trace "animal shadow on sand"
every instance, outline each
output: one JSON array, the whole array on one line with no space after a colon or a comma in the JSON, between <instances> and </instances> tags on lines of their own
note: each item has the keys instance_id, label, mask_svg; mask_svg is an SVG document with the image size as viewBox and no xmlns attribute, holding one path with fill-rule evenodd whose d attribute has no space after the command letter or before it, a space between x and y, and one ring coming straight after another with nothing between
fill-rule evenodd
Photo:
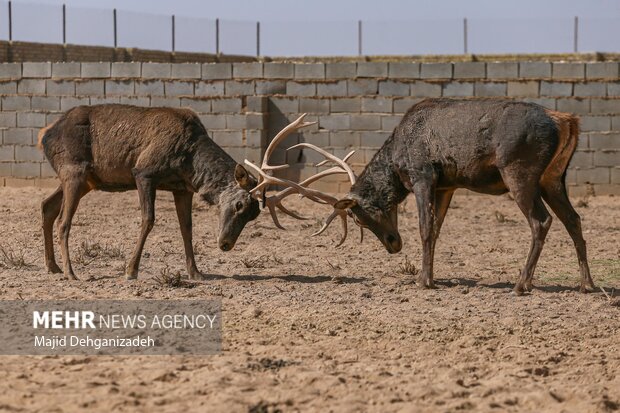
<instances>
[{"instance_id":1,"label":"animal shadow on sand","mask_svg":"<svg viewBox=\"0 0 620 413\"><path fill-rule=\"evenodd\" d=\"M319 283L332 282L336 281L340 283L349 284L360 283L366 281L368 278L360 277L338 277L322 275L313 276L299 275L241 275L237 274L232 276L232 279L239 281L266 281L274 279L278 279L290 282L305 283Z\"/></svg>"},{"instance_id":2,"label":"animal shadow on sand","mask_svg":"<svg viewBox=\"0 0 620 413\"><path fill-rule=\"evenodd\" d=\"M470 288L477 287L512 290L514 287L514 283L507 282L503 281L494 283L486 283L482 280L478 280L463 278L453 278L449 279L436 279L435 284L444 288L461 287L468 287ZM549 285L534 285L533 289L536 290L548 293L559 293L571 291L574 292L579 292L579 286ZM613 298L620 296L620 289L615 289L611 287L603 287L608 295ZM598 286L594 293L603 293Z\"/></svg>"}]
</instances>

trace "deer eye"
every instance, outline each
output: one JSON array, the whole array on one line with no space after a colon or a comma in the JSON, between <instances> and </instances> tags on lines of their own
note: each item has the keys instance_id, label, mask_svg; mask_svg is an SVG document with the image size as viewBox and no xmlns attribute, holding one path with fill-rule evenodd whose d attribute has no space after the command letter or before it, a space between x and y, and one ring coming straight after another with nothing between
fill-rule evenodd
<instances>
[{"instance_id":1,"label":"deer eye","mask_svg":"<svg viewBox=\"0 0 620 413\"><path fill-rule=\"evenodd\" d=\"M242 210L243 208L243 203L240 201L238 201L235 206L236 207L236 211L238 212Z\"/></svg>"}]
</instances>

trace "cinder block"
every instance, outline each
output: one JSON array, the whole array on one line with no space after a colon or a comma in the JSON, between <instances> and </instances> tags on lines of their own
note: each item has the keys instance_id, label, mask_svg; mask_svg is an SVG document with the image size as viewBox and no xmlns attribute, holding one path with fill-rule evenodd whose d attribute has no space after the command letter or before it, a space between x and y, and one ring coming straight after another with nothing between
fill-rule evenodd
<instances>
[{"instance_id":1,"label":"cinder block","mask_svg":"<svg viewBox=\"0 0 620 413\"><path fill-rule=\"evenodd\" d=\"M44 79L21 79L18 84L18 93L23 94L31 94L42 95L46 93L46 85Z\"/></svg>"},{"instance_id":2,"label":"cinder block","mask_svg":"<svg viewBox=\"0 0 620 413\"><path fill-rule=\"evenodd\" d=\"M341 80L337 81L327 82L317 84L317 96L347 96L347 84L346 80Z\"/></svg>"},{"instance_id":3,"label":"cinder block","mask_svg":"<svg viewBox=\"0 0 620 413\"><path fill-rule=\"evenodd\" d=\"M41 178L51 178L56 177L56 173L48 162L44 162L40 164L41 170ZM49 186L52 187L57 187L58 185L59 184L54 181L53 185Z\"/></svg>"},{"instance_id":4,"label":"cinder block","mask_svg":"<svg viewBox=\"0 0 620 413\"><path fill-rule=\"evenodd\" d=\"M146 62L142 64L142 72L141 77L147 79L169 79L171 76L171 63L156 63Z\"/></svg>"},{"instance_id":5,"label":"cinder block","mask_svg":"<svg viewBox=\"0 0 620 413\"><path fill-rule=\"evenodd\" d=\"M78 62L61 62L59 63L52 63L52 71L51 76L54 78L79 78L81 75L81 64Z\"/></svg>"},{"instance_id":6,"label":"cinder block","mask_svg":"<svg viewBox=\"0 0 620 413\"><path fill-rule=\"evenodd\" d=\"M586 63L586 79L617 79L620 75L619 69L620 63L618 62L593 62L589 63Z\"/></svg>"},{"instance_id":7,"label":"cinder block","mask_svg":"<svg viewBox=\"0 0 620 413\"><path fill-rule=\"evenodd\" d=\"M171 74L172 78L179 79L201 79L201 63L178 63L176 64L172 64L171 69Z\"/></svg>"},{"instance_id":8,"label":"cinder block","mask_svg":"<svg viewBox=\"0 0 620 413\"><path fill-rule=\"evenodd\" d=\"M589 135L589 146L591 149L602 150L620 150L620 133L608 133L604 134L598 133L594 133ZM619 166L620 163L616 159L616 164Z\"/></svg>"},{"instance_id":9,"label":"cinder block","mask_svg":"<svg viewBox=\"0 0 620 413\"><path fill-rule=\"evenodd\" d=\"M475 96L485 97L489 97L506 96L507 90L507 84L502 82L475 82Z\"/></svg>"},{"instance_id":10,"label":"cinder block","mask_svg":"<svg viewBox=\"0 0 620 413\"><path fill-rule=\"evenodd\" d=\"M388 62L357 62L357 77L385 78L389 77L388 76Z\"/></svg>"},{"instance_id":11,"label":"cinder block","mask_svg":"<svg viewBox=\"0 0 620 413\"><path fill-rule=\"evenodd\" d=\"M382 146L391 134L391 132L381 131L370 131L366 132L361 132L361 146L371 148L378 148Z\"/></svg>"},{"instance_id":12,"label":"cinder block","mask_svg":"<svg viewBox=\"0 0 620 413\"><path fill-rule=\"evenodd\" d=\"M17 112L17 127L33 127L38 128L46 126L46 117L44 113L30 112Z\"/></svg>"},{"instance_id":13,"label":"cinder block","mask_svg":"<svg viewBox=\"0 0 620 413\"><path fill-rule=\"evenodd\" d=\"M13 177L19 178L36 177L40 177L40 167L41 163L37 162L21 162L19 163L13 163L11 166L11 173Z\"/></svg>"},{"instance_id":14,"label":"cinder block","mask_svg":"<svg viewBox=\"0 0 620 413\"><path fill-rule=\"evenodd\" d=\"M608 83L607 86L607 96L612 97L616 97L620 96L620 83L616 82L614 83Z\"/></svg>"},{"instance_id":15,"label":"cinder block","mask_svg":"<svg viewBox=\"0 0 620 413\"><path fill-rule=\"evenodd\" d=\"M402 116L398 115L383 115L385 116L381 116L381 130L386 131L393 131L396 127L401 122L402 118Z\"/></svg>"},{"instance_id":16,"label":"cinder block","mask_svg":"<svg viewBox=\"0 0 620 413\"><path fill-rule=\"evenodd\" d=\"M211 100L207 99L191 98L184 98L186 97L180 99L180 107L186 107L190 108L198 113L211 113Z\"/></svg>"},{"instance_id":17,"label":"cinder block","mask_svg":"<svg viewBox=\"0 0 620 413\"><path fill-rule=\"evenodd\" d=\"M420 63L404 62L389 62L388 67L388 77L394 79L420 79Z\"/></svg>"},{"instance_id":18,"label":"cinder block","mask_svg":"<svg viewBox=\"0 0 620 413\"><path fill-rule=\"evenodd\" d=\"M576 98L571 98L561 99L561 98L556 100L556 107L558 111L579 114L588 114L590 111L590 100L586 99Z\"/></svg>"},{"instance_id":19,"label":"cinder block","mask_svg":"<svg viewBox=\"0 0 620 413\"><path fill-rule=\"evenodd\" d=\"M6 95L17 94L17 82L15 81L0 81L0 95Z\"/></svg>"},{"instance_id":20,"label":"cinder block","mask_svg":"<svg viewBox=\"0 0 620 413\"><path fill-rule=\"evenodd\" d=\"M154 95L163 96L164 94L164 83L160 80L149 80L145 81L135 81L135 91L136 95L141 96L150 96Z\"/></svg>"},{"instance_id":21,"label":"cinder block","mask_svg":"<svg viewBox=\"0 0 620 413\"><path fill-rule=\"evenodd\" d=\"M617 114L620 109L620 99L591 99L591 114Z\"/></svg>"},{"instance_id":22,"label":"cinder block","mask_svg":"<svg viewBox=\"0 0 620 413\"><path fill-rule=\"evenodd\" d=\"M61 111L66 111L74 107L85 105L89 105L90 101L88 97L61 97Z\"/></svg>"},{"instance_id":23,"label":"cinder block","mask_svg":"<svg viewBox=\"0 0 620 413\"><path fill-rule=\"evenodd\" d=\"M120 102L120 97L118 96L110 96L104 97L100 96L96 96L94 97L90 97L90 105L111 104L119 104Z\"/></svg>"},{"instance_id":24,"label":"cinder block","mask_svg":"<svg viewBox=\"0 0 620 413\"><path fill-rule=\"evenodd\" d=\"M22 77L22 63L0 63L0 79L18 79Z\"/></svg>"},{"instance_id":25,"label":"cinder block","mask_svg":"<svg viewBox=\"0 0 620 413\"><path fill-rule=\"evenodd\" d=\"M421 73L420 77L423 79L451 79L452 77L453 67L452 63L421 63Z\"/></svg>"},{"instance_id":26,"label":"cinder block","mask_svg":"<svg viewBox=\"0 0 620 413\"><path fill-rule=\"evenodd\" d=\"M614 116L611 118L612 126L611 130L618 131L620 131L620 116Z\"/></svg>"},{"instance_id":27,"label":"cinder block","mask_svg":"<svg viewBox=\"0 0 620 413\"><path fill-rule=\"evenodd\" d=\"M304 82L304 83L292 81L288 81L286 85L286 94L296 96L316 96L316 84L309 82Z\"/></svg>"},{"instance_id":28,"label":"cinder block","mask_svg":"<svg viewBox=\"0 0 620 413\"><path fill-rule=\"evenodd\" d=\"M150 106L153 107L171 107L178 108L181 106L180 103L181 99L178 97L151 97L150 102Z\"/></svg>"},{"instance_id":29,"label":"cinder block","mask_svg":"<svg viewBox=\"0 0 620 413\"><path fill-rule=\"evenodd\" d=\"M81 65L81 78L109 78L111 74L111 63L107 62L83 62Z\"/></svg>"},{"instance_id":30,"label":"cinder block","mask_svg":"<svg viewBox=\"0 0 620 413\"><path fill-rule=\"evenodd\" d=\"M141 62L113 62L111 65L111 76L115 78L139 78L141 75Z\"/></svg>"},{"instance_id":31,"label":"cinder block","mask_svg":"<svg viewBox=\"0 0 620 413\"><path fill-rule=\"evenodd\" d=\"M485 78L486 74L486 64L483 62L455 62L454 65L454 79L478 79Z\"/></svg>"},{"instance_id":32,"label":"cinder block","mask_svg":"<svg viewBox=\"0 0 620 413\"><path fill-rule=\"evenodd\" d=\"M610 130L611 124L611 116L581 116L580 123L581 131L606 131Z\"/></svg>"},{"instance_id":33,"label":"cinder block","mask_svg":"<svg viewBox=\"0 0 620 413\"><path fill-rule=\"evenodd\" d=\"M212 132L212 138L214 142L220 146L243 146L243 135L242 131L225 131L217 130Z\"/></svg>"},{"instance_id":34,"label":"cinder block","mask_svg":"<svg viewBox=\"0 0 620 413\"><path fill-rule=\"evenodd\" d=\"M414 105L425 99L422 98L403 97L404 98L395 98L393 104L393 109L394 113L405 113Z\"/></svg>"},{"instance_id":35,"label":"cinder block","mask_svg":"<svg viewBox=\"0 0 620 413\"><path fill-rule=\"evenodd\" d=\"M294 78L294 64L290 63L264 63L263 66L264 78L269 79L290 79Z\"/></svg>"},{"instance_id":36,"label":"cinder block","mask_svg":"<svg viewBox=\"0 0 620 413\"><path fill-rule=\"evenodd\" d=\"M574 96L600 96L604 97L607 93L607 84L603 82L589 82L585 83L574 83Z\"/></svg>"},{"instance_id":37,"label":"cinder block","mask_svg":"<svg viewBox=\"0 0 620 413\"><path fill-rule=\"evenodd\" d=\"M16 145L15 148L15 160L18 161L44 161L45 159L43 154L36 146L28 145Z\"/></svg>"},{"instance_id":38,"label":"cinder block","mask_svg":"<svg viewBox=\"0 0 620 413\"><path fill-rule=\"evenodd\" d=\"M132 80L105 80L105 92L106 96L122 96L120 95L129 96L134 95L135 91L135 82Z\"/></svg>"},{"instance_id":39,"label":"cinder block","mask_svg":"<svg viewBox=\"0 0 620 413\"><path fill-rule=\"evenodd\" d=\"M326 115L319 116L319 128L330 130L346 130L351 128L350 116L343 114L335 114L333 115Z\"/></svg>"},{"instance_id":40,"label":"cinder block","mask_svg":"<svg viewBox=\"0 0 620 413\"><path fill-rule=\"evenodd\" d=\"M454 81L452 82L444 83L443 86L442 96L451 97L457 97L474 96L474 84L469 82L458 82Z\"/></svg>"},{"instance_id":41,"label":"cinder block","mask_svg":"<svg viewBox=\"0 0 620 413\"><path fill-rule=\"evenodd\" d=\"M255 83L255 95L263 95L286 94L286 80L257 80Z\"/></svg>"},{"instance_id":42,"label":"cinder block","mask_svg":"<svg viewBox=\"0 0 620 413\"><path fill-rule=\"evenodd\" d=\"M212 99L212 111L215 113L240 113L242 109L242 102L241 98L222 98L218 99Z\"/></svg>"},{"instance_id":43,"label":"cinder block","mask_svg":"<svg viewBox=\"0 0 620 413\"><path fill-rule=\"evenodd\" d=\"M552 98L522 98L522 101L526 102L533 103L540 105L549 109L555 110L556 108L556 99Z\"/></svg>"},{"instance_id":44,"label":"cinder block","mask_svg":"<svg viewBox=\"0 0 620 413\"><path fill-rule=\"evenodd\" d=\"M88 81L76 82L76 95L81 96L79 95L96 96L102 96L105 94L104 90L104 80L86 80Z\"/></svg>"},{"instance_id":45,"label":"cinder block","mask_svg":"<svg viewBox=\"0 0 620 413\"><path fill-rule=\"evenodd\" d=\"M225 82L223 81L210 81L206 82L202 81L195 84L195 96L224 96Z\"/></svg>"},{"instance_id":46,"label":"cinder block","mask_svg":"<svg viewBox=\"0 0 620 413\"><path fill-rule=\"evenodd\" d=\"M2 98L2 111L19 110L30 110L31 106L31 98L27 96L7 96Z\"/></svg>"},{"instance_id":47,"label":"cinder block","mask_svg":"<svg viewBox=\"0 0 620 413\"><path fill-rule=\"evenodd\" d=\"M408 83L401 82L389 80L379 81L379 94L383 96L408 96L410 92L410 87Z\"/></svg>"},{"instance_id":48,"label":"cinder block","mask_svg":"<svg viewBox=\"0 0 620 413\"><path fill-rule=\"evenodd\" d=\"M0 161L4 162L9 161L13 161L15 158L15 147L12 145L3 145L1 146L0 147Z\"/></svg>"},{"instance_id":49,"label":"cinder block","mask_svg":"<svg viewBox=\"0 0 620 413\"><path fill-rule=\"evenodd\" d=\"M593 151L587 150L579 150L574 153L569 164L569 168L576 168L585 169L593 167L593 157L592 155Z\"/></svg>"},{"instance_id":50,"label":"cinder block","mask_svg":"<svg viewBox=\"0 0 620 413\"><path fill-rule=\"evenodd\" d=\"M229 115L225 115L226 125L226 129L233 130L241 130L245 128L246 126L246 122L245 115L239 114L227 114Z\"/></svg>"},{"instance_id":51,"label":"cinder block","mask_svg":"<svg viewBox=\"0 0 620 413\"><path fill-rule=\"evenodd\" d=\"M551 77L551 63L547 62L531 61L533 62L523 62L519 63L519 77L524 78L529 78L542 79Z\"/></svg>"},{"instance_id":52,"label":"cinder block","mask_svg":"<svg viewBox=\"0 0 620 413\"><path fill-rule=\"evenodd\" d=\"M611 178L611 183L620 186L620 167L610 168Z\"/></svg>"},{"instance_id":53,"label":"cinder block","mask_svg":"<svg viewBox=\"0 0 620 413\"><path fill-rule=\"evenodd\" d=\"M5 130L3 134L3 144L31 145L33 142L33 129L29 128L16 128L12 127L12 128Z\"/></svg>"},{"instance_id":54,"label":"cinder block","mask_svg":"<svg viewBox=\"0 0 620 413\"><path fill-rule=\"evenodd\" d=\"M335 131L330 133L330 140L329 145L333 147L340 148L351 148L349 147L358 148L360 145L360 133L351 131ZM324 159L318 159L319 162Z\"/></svg>"},{"instance_id":55,"label":"cinder block","mask_svg":"<svg viewBox=\"0 0 620 413\"><path fill-rule=\"evenodd\" d=\"M294 78L299 80L312 79L325 79L325 64L321 63L304 63L300 64L294 64Z\"/></svg>"},{"instance_id":56,"label":"cinder block","mask_svg":"<svg viewBox=\"0 0 620 413\"><path fill-rule=\"evenodd\" d=\"M194 95L194 82L173 81L169 81L164 83L164 92L166 96L190 96Z\"/></svg>"},{"instance_id":57,"label":"cinder block","mask_svg":"<svg viewBox=\"0 0 620 413\"><path fill-rule=\"evenodd\" d=\"M572 62L568 63L561 62L563 63L554 62L552 65L552 79L585 79L585 63L576 63Z\"/></svg>"},{"instance_id":58,"label":"cinder block","mask_svg":"<svg viewBox=\"0 0 620 413\"><path fill-rule=\"evenodd\" d=\"M31 106L32 110L52 111L56 111L60 110L60 97L37 96L33 96L31 100Z\"/></svg>"},{"instance_id":59,"label":"cinder block","mask_svg":"<svg viewBox=\"0 0 620 413\"><path fill-rule=\"evenodd\" d=\"M261 130L265 129L267 126L267 115L263 113L251 113L244 115L244 119L245 123L241 128L248 130L256 129Z\"/></svg>"},{"instance_id":60,"label":"cinder block","mask_svg":"<svg viewBox=\"0 0 620 413\"><path fill-rule=\"evenodd\" d=\"M226 129L226 115L218 114L200 114L199 117L201 121L207 130L222 129Z\"/></svg>"},{"instance_id":61,"label":"cinder block","mask_svg":"<svg viewBox=\"0 0 620 413\"><path fill-rule=\"evenodd\" d=\"M376 95L378 92L378 81L375 79L357 79L355 80L347 80L347 90L348 96L359 96Z\"/></svg>"},{"instance_id":62,"label":"cinder block","mask_svg":"<svg viewBox=\"0 0 620 413\"><path fill-rule=\"evenodd\" d=\"M247 147L254 148L265 148L267 145L267 135L265 131L261 130L246 130L246 143Z\"/></svg>"},{"instance_id":63,"label":"cinder block","mask_svg":"<svg viewBox=\"0 0 620 413\"><path fill-rule=\"evenodd\" d=\"M606 167L596 167L598 168L577 169L576 173L577 175L577 184L606 184L610 183L610 168Z\"/></svg>"},{"instance_id":64,"label":"cinder block","mask_svg":"<svg viewBox=\"0 0 620 413\"><path fill-rule=\"evenodd\" d=\"M353 98L340 98L332 99L330 107L332 112L336 113L341 112L355 113L361 111L361 97L355 97Z\"/></svg>"},{"instance_id":65,"label":"cinder block","mask_svg":"<svg viewBox=\"0 0 620 413\"><path fill-rule=\"evenodd\" d=\"M299 112L299 101L297 98L285 97L273 97L269 99L269 112L271 113L278 112L286 114L291 114L289 113L298 114Z\"/></svg>"},{"instance_id":66,"label":"cinder block","mask_svg":"<svg viewBox=\"0 0 620 413\"><path fill-rule=\"evenodd\" d=\"M571 96L572 94L573 84L568 82L556 82L542 81L540 87L540 96L548 96L552 97L557 96Z\"/></svg>"},{"instance_id":67,"label":"cinder block","mask_svg":"<svg viewBox=\"0 0 620 413\"><path fill-rule=\"evenodd\" d=\"M299 101L299 108L300 112L304 113L327 114L330 112L330 103L328 99L310 98L301 98ZM334 112L333 108L331 112Z\"/></svg>"},{"instance_id":68,"label":"cinder block","mask_svg":"<svg viewBox=\"0 0 620 413\"><path fill-rule=\"evenodd\" d=\"M268 112L268 98L260 96L247 96L246 99L246 110L249 112Z\"/></svg>"},{"instance_id":69,"label":"cinder block","mask_svg":"<svg viewBox=\"0 0 620 413\"><path fill-rule=\"evenodd\" d=\"M589 138L588 134L582 133L580 133L578 139L577 150L588 150L589 148Z\"/></svg>"},{"instance_id":70,"label":"cinder block","mask_svg":"<svg viewBox=\"0 0 620 413\"><path fill-rule=\"evenodd\" d=\"M537 97L539 94L539 88L540 86L538 81L509 81L507 84L507 95L511 97Z\"/></svg>"},{"instance_id":71,"label":"cinder block","mask_svg":"<svg viewBox=\"0 0 620 413\"><path fill-rule=\"evenodd\" d=\"M410 85L410 90L411 96L422 97L440 97L442 92L442 88L441 84L437 83L432 83L421 81L416 81Z\"/></svg>"},{"instance_id":72,"label":"cinder block","mask_svg":"<svg viewBox=\"0 0 620 413\"><path fill-rule=\"evenodd\" d=\"M202 65L202 79L211 80L223 80L232 79L232 63L206 63Z\"/></svg>"},{"instance_id":73,"label":"cinder block","mask_svg":"<svg viewBox=\"0 0 620 413\"><path fill-rule=\"evenodd\" d=\"M51 62L22 62L22 76L26 78L47 78L51 77Z\"/></svg>"},{"instance_id":74,"label":"cinder block","mask_svg":"<svg viewBox=\"0 0 620 413\"><path fill-rule=\"evenodd\" d=\"M55 122L63 116L63 114L61 113L47 113L46 118L46 124L48 125Z\"/></svg>"},{"instance_id":75,"label":"cinder block","mask_svg":"<svg viewBox=\"0 0 620 413\"><path fill-rule=\"evenodd\" d=\"M324 147L329 146L329 138L331 132L324 130L319 130L315 131L307 131L302 134L300 134L299 139L300 142L306 142L311 143L320 147Z\"/></svg>"},{"instance_id":76,"label":"cinder block","mask_svg":"<svg viewBox=\"0 0 620 413\"><path fill-rule=\"evenodd\" d=\"M518 78L519 66L518 62L490 62L486 64L486 73L488 79L514 79Z\"/></svg>"},{"instance_id":77,"label":"cinder block","mask_svg":"<svg viewBox=\"0 0 620 413\"><path fill-rule=\"evenodd\" d=\"M58 96L71 96L75 95L76 87L75 89L75 84L73 81L63 80L46 80L46 85L47 95Z\"/></svg>"},{"instance_id":78,"label":"cinder block","mask_svg":"<svg viewBox=\"0 0 620 413\"><path fill-rule=\"evenodd\" d=\"M376 114L354 114L350 116L350 126L352 130L381 130L381 116Z\"/></svg>"},{"instance_id":79,"label":"cinder block","mask_svg":"<svg viewBox=\"0 0 620 413\"><path fill-rule=\"evenodd\" d=\"M342 63L326 63L326 79L352 79L356 77L357 73L357 67L356 63L340 62Z\"/></svg>"},{"instance_id":80,"label":"cinder block","mask_svg":"<svg viewBox=\"0 0 620 413\"><path fill-rule=\"evenodd\" d=\"M379 97L375 98L362 98L361 103L361 108L362 112L379 113L392 113L393 103L393 99L385 97Z\"/></svg>"},{"instance_id":81,"label":"cinder block","mask_svg":"<svg viewBox=\"0 0 620 413\"><path fill-rule=\"evenodd\" d=\"M263 77L263 64L259 62L254 62L250 63L233 63L233 78L244 79L254 79Z\"/></svg>"}]
</instances>

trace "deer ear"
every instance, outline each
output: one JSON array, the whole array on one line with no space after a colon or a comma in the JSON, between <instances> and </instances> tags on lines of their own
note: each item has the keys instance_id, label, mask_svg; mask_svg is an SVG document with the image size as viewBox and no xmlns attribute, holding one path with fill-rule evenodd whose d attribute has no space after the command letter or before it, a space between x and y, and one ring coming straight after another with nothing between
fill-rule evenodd
<instances>
[{"instance_id":1,"label":"deer ear","mask_svg":"<svg viewBox=\"0 0 620 413\"><path fill-rule=\"evenodd\" d=\"M234 174L235 178L236 181L239 186L244 189L250 189L251 184L251 180L247 171L242 165L238 164L237 164L235 168Z\"/></svg>"},{"instance_id":2,"label":"deer ear","mask_svg":"<svg viewBox=\"0 0 620 413\"><path fill-rule=\"evenodd\" d=\"M336 202L333 207L336 209L341 210L349 209L354 207L357 205L357 201L352 199L345 198Z\"/></svg>"}]
</instances>

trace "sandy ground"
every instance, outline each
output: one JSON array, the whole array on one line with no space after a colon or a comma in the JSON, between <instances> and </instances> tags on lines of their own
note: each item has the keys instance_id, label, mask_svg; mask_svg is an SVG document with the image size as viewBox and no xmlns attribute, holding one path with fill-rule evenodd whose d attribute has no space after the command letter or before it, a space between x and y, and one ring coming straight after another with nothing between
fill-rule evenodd
<instances>
[{"instance_id":1,"label":"sandy ground","mask_svg":"<svg viewBox=\"0 0 620 413\"><path fill-rule=\"evenodd\" d=\"M399 216L404 248L399 255L389 255L370 233L361 245L356 230L341 248L333 248L341 230L336 224L324 236L308 237L328 210L296 200L288 204L314 218L306 223L283 218L287 232L275 229L267 213L246 227L233 252L220 252L216 246L217 211L198 205L194 213L194 236L200 269L216 276L191 288L172 288L153 281L165 271L186 273L180 235L171 194L158 195L156 225L147 243L138 281L129 283L121 276L123 264L136 243L140 218L136 192L120 194L91 193L81 203L72 232L71 244L77 276L86 281L69 282L44 271L39 203L52 190L0 189L0 244L4 251L24 260L26 267L0 259L0 296L4 299L101 299L105 298L186 299L221 297L223 301L223 352L217 356L67 357L1 356L0 361L0 411L167 411L248 411L252 412L325 411L493 411L606 412L620 409L620 197L594 197L577 210L582 216L594 281L608 292L583 295L576 292L579 279L574 247L562 224L555 219L540 260L533 293L519 298L509 293L528 252L530 231L513 201L505 197L456 196L448 215L436 250L436 290L422 290L402 282L413 277L401 271L406 257L418 267L421 252L415 207L410 200ZM98 258L89 258L87 252L98 251Z\"/></svg>"}]
</instances>

